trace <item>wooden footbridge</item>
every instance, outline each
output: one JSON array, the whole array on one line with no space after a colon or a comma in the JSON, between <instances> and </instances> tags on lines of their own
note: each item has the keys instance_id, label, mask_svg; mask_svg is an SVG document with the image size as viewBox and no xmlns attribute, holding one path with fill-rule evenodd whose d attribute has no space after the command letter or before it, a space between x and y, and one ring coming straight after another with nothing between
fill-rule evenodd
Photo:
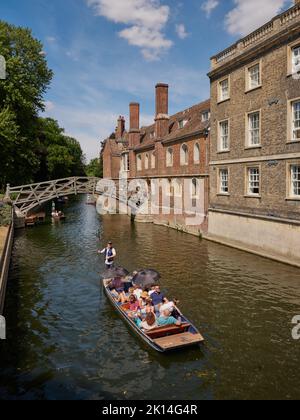
<instances>
[{"instance_id":1,"label":"wooden footbridge","mask_svg":"<svg viewBox=\"0 0 300 420\"><path fill-rule=\"evenodd\" d=\"M81 194L95 194L97 186L97 184L100 180L99 178L89 177L71 177L73 178L68 178L32 184L13 187L7 186L6 198L10 198L16 208L25 217L34 209L46 203L55 199L67 196Z\"/></svg>"}]
</instances>

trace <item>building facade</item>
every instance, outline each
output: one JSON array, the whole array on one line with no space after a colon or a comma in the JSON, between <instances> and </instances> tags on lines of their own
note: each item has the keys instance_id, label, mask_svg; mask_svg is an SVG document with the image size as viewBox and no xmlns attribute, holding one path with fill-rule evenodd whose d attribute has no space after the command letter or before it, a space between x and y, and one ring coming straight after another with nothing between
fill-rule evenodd
<instances>
[{"instance_id":1,"label":"building facade","mask_svg":"<svg viewBox=\"0 0 300 420\"><path fill-rule=\"evenodd\" d=\"M210 76L211 86L211 135L209 237L221 242L289 262L300 264L300 74L300 2L296 1L294 6L251 34L212 58Z\"/></svg>"},{"instance_id":2,"label":"building facade","mask_svg":"<svg viewBox=\"0 0 300 420\"><path fill-rule=\"evenodd\" d=\"M140 127L140 105L132 102L129 107L129 131L125 130L125 121L123 117L119 117L117 129L104 143L102 151L104 164L104 178L118 180L120 172L128 178L129 183L134 180L142 180L147 183L150 195L156 194L156 207L154 212L149 208L148 214L137 214L136 220L142 222L152 222L169 226L198 235L206 234L208 225L207 216L208 211L209 183L208 171L209 163L209 141L210 101L206 101L169 117L169 85L159 83L156 87L156 111L153 125L145 127ZM196 207L201 209L203 216L197 223L186 223L187 218L190 219ZM190 188L189 196L190 200L186 200L184 190ZM156 188L154 181L160 181Z\"/></svg>"}]
</instances>

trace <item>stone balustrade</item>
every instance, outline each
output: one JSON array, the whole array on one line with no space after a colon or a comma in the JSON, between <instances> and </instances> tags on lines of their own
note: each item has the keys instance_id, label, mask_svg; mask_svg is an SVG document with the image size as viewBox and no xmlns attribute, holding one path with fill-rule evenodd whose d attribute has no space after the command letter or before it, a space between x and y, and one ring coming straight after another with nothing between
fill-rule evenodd
<instances>
[{"instance_id":1,"label":"stone balustrade","mask_svg":"<svg viewBox=\"0 0 300 420\"><path fill-rule=\"evenodd\" d=\"M296 5L285 12L276 17L272 20L247 36L223 51L211 58L211 66L213 70L219 67L231 59L239 55L268 38L284 30L289 26L294 24L295 22L300 21L300 4L296 4Z\"/></svg>"}]
</instances>

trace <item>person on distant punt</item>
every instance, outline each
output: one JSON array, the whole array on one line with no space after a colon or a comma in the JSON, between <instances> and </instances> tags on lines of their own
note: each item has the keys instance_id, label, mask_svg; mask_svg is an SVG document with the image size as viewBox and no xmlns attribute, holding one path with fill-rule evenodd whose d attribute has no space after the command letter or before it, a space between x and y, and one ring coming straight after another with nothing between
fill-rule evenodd
<instances>
[{"instance_id":1,"label":"person on distant punt","mask_svg":"<svg viewBox=\"0 0 300 420\"><path fill-rule=\"evenodd\" d=\"M115 258L116 258L117 254L115 249L113 246L112 242L110 242L106 245L108 246L101 251L97 251L99 252L97 253L104 254L105 258L105 263L106 269L109 269L113 267Z\"/></svg>"},{"instance_id":2,"label":"person on distant punt","mask_svg":"<svg viewBox=\"0 0 300 420\"><path fill-rule=\"evenodd\" d=\"M179 326L182 324L181 319L182 318L178 318L178 320L172 316L171 317L171 313L169 310L165 310L162 315L158 318L158 324L160 327L165 326L174 325Z\"/></svg>"},{"instance_id":3,"label":"person on distant punt","mask_svg":"<svg viewBox=\"0 0 300 420\"><path fill-rule=\"evenodd\" d=\"M146 319L143 321L142 321L138 318L135 320L138 327L146 331L150 331L158 327L155 314L151 312L152 313L147 314Z\"/></svg>"},{"instance_id":4,"label":"person on distant punt","mask_svg":"<svg viewBox=\"0 0 300 420\"><path fill-rule=\"evenodd\" d=\"M152 302L155 308L155 311L158 312L159 312L160 308L164 301L165 297L161 292L160 287L161 286L157 286L159 285L155 286L155 290L154 291L151 295Z\"/></svg>"},{"instance_id":5,"label":"person on distant punt","mask_svg":"<svg viewBox=\"0 0 300 420\"><path fill-rule=\"evenodd\" d=\"M143 289L139 286L134 286L135 289L133 294L134 294L138 301L139 300L140 300L143 293Z\"/></svg>"},{"instance_id":6,"label":"person on distant punt","mask_svg":"<svg viewBox=\"0 0 300 420\"><path fill-rule=\"evenodd\" d=\"M130 306L129 307L130 312L137 313L140 307L139 301L137 299L135 295L131 295L129 299Z\"/></svg>"}]
</instances>

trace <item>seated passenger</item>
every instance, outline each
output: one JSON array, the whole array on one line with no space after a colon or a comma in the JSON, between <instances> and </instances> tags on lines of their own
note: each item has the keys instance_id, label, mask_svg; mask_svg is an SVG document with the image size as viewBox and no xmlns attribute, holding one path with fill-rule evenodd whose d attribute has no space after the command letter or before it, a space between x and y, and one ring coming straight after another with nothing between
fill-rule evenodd
<instances>
[{"instance_id":1,"label":"seated passenger","mask_svg":"<svg viewBox=\"0 0 300 420\"><path fill-rule=\"evenodd\" d=\"M140 300L141 298L142 292L143 294L143 289L139 286L135 285L134 287L135 289L133 294L136 296L137 300Z\"/></svg>"},{"instance_id":2,"label":"seated passenger","mask_svg":"<svg viewBox=\"0 0 300 420\"><path fill-rule=\"evenodd\" d=\"M131 295L129 299L130 307L129 305L129 310L132 312L137 312L139 310L140 306L139 302L136 297L135 295Z\"/></svg>"},{"instance_id":3,"label":"seated passenger","mask_svg":"<svg viewBox=\"0 0 300 420\"><path fill-rule=\"evenodd\" d=\"M142 297L140 301L141 314L144 318L147 314L152 313L154 314L155 311L152 302L151 298L148 296L147 292L143 292L143 293ZM146 296L147 294L147 298Z\"/></svg>"},{"instance_id":4,"label":"seated passenger","mask_svg":"<svg viewBox=\"0 0 300 420\"><path fill-rule=\"evenodd\" d=\"M110 283L109 288L111 291L115 290L119 293L122 293L124 290L124 288L122 280L119 276L118 278L116 278Z\"/></svg>"},{"instance_id":5,"label":"seated passenger","mask_svg":"<svg viewBox=\"0 0 300 420\"><path fill-rule=\"evenodd\" d=\"M164 301L165 297L161 291L160 288L160 286L156 285L154 291L151 295L152 302L155 308L156 312L159 312L159 310Z\"/></svg>"},{"instance_id":6,"label":"seated passenger","mask_svg":"<svg viewBox=\"0 0 300 420\"><path fill-rule=\"evenodd\" d=\"M146 331L150 331L158 327L158 325L156 321L156 317L154 313L150 312L152 313L147 314L146 319L143 321L142 321L138 318L137 320L136 318L136 322L138 326L138 327Z\"/></svg>"},{"instance_id":7,"label":"seated passenger","mask_svg":"<svg viewBox=\"0 0 300 420\"><path fill-rule=\"evenodd\" d=\"M172 316L171 317L171 313L169 310L165 310L162 315L158 318L158 325L161 326L175 325L179 326L182 324L181 319L182 318L178 318L178 320Z\"/></svg>"},{"instance_id":8,"label":"seated passenger","mask_svg":"<svg viewBox=\"0 0 300 420\"><path fill-rule=\"evenodd\" d=\"M175 318L177 318L181 316L182 315L180 311L177 306L179 302L177 299L173 299L173 301L169 301L166 297L163 304L160 308L160 314L164 314L162 313L166 310L168 310L171 312L171 316L172 316Z\"/></svg>"}]
</instances>

